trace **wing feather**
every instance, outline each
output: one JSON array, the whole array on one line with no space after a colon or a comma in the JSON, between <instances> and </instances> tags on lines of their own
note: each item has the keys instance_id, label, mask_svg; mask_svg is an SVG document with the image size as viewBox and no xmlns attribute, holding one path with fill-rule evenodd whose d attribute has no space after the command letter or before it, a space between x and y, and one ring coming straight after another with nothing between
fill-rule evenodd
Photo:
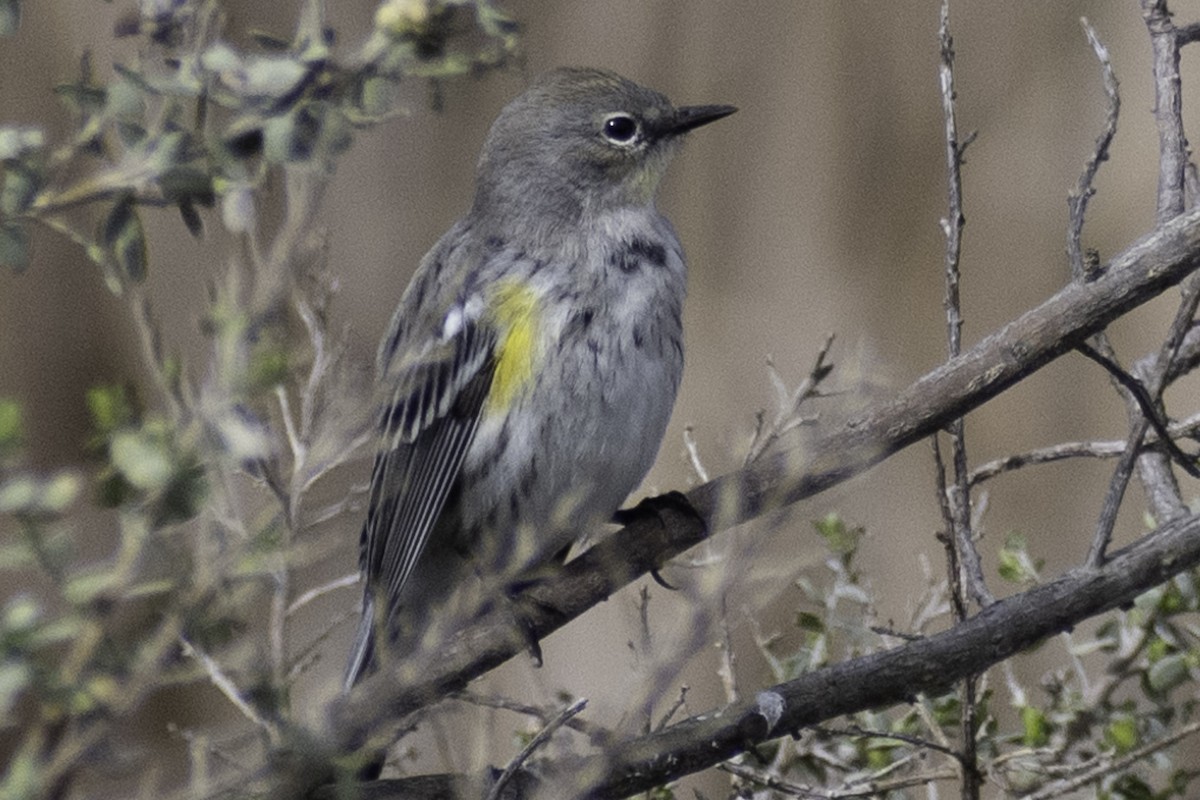
<instances>
[{"instance_id":1,"label":"wing feather","mask_svg":"<svg viewBox=\"0 0 1200 800\"><path fill-rule=\"evenodd\" d=\"M366 578L364 617L347 674L347 687L353 684L369 667L373 658L375 630L394 614L406 583L415 571L432 530L442 512L474 436L493 377L495 337L491 330L472 321L465 323L455 336L420 355L389 367L396 381L390 404L381 413L381 444L373 465L368 514L361 534L361 566ZM387 608L376 614L375 603L385 601Z\"/></svg>"}]
</instances>

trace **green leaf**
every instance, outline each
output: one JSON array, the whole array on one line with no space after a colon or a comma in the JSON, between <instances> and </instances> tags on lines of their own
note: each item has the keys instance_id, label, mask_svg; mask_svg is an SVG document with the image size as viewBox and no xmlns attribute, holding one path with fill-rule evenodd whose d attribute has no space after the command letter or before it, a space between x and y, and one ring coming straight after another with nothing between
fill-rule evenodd
<instances>
[{"instance_id":1,"label":"green leaf","mask_svg":"<svg viewBox=\"0 0 1200 800\"><path fill-rule=\"evenodd\" d=\"M1025 538L1018 533L1010 533L1005 538L1005 542L998 554L999 560L998 571L1002 579L1011 583L1026 585L1036 583L1043 564L1041 559L1036 560L1030 557Z\"/></svg>"},{"instance_id":2,"label":"green leaf","mask_svg":"<svg viewBox=\"0 0 1200 800\"><path fill-rule=\"evenodd\" d=\"M101 436L107 437L120 428L133 423L136 419L136 413L125 388L119 385L103 385L90 388L86 395L86 401L93 425Z\"/></svg>"},{"instance_id":3,"label":"green leaf","mask_svg":"<svg viewBox=\"0 0 1200 800\"><path fill-rule=\"evenodd\" d=\"M1042 747L1048 743L1050 732L1050 723L1042 710L1036 707L1027 705L1020 708L1020 714L1023 731L1022 740L1025 745L1031 747Z\"/></svg>"},{"instance_id":4,"label":"green leaf","mask_svg":"<svg viewBox=\"0 0 1200 800\"><path fill-rule=\"evenodd\" d=\"M243 82L239 88L248 96L266 98L279 98L292 92L308 74L308 67L289 57L261 57L251 59L245 66L241 74Z\"/></svg>"},{"instance_id":5,"label":"green leaf","mask_svg":"<svg viewBox=\"0 0 1200 800\"><path fill-rule=\"evenodd\" d=\"M817 634L825 634L825 625L820 616L810 612L798 612L796 619L796 626L804 631Z\"/></svg>"},{"instance_id":6,"label":"green leaf","mask_svg":"<svg viewBox=\"0 0 1200 800\"><path fill-rule=\"evenodd\" d=\"M1139 739L1136 721L1131 717L1124 716L1114 718L1105 729L1104 740L1119 753L1123 754L1133 749L1137 746Z\"/></svg>"},{"instance_id":7,"label":"green leaf","mask_svg":"<svg viewBox=\"0 0 1200 800\"><path fill-rule=\"evenodd\" d=\"M0 457L19 448L23 438L23 430L20 405L16 401L6 398L0 398Z\"/></svg>"},{"instance_id":8,"label":"green leaf","mask_svg":"<svg viewBox=\"0 0 1200 800\"><path fill-rule=\"evenodd\" d=\"M157 527L184 521L193 517L199 512L207 492L206 474L204 468L195 460L185 460L177 465L170 483L155 506L153 521Z\"/></svg>"},{"instance_id":9,"label":"green leaf","mask_svg":"<svg viewBox=\"0 0 1200 800\"><path fill-rule=\"evenodd\" d=\"M36 556L26 542L20 542L9 545L0 545L0 570L20 570L36 566Z\"/></svg>"},{"instance_id":10,"label":"green leaf","mask_svg":"<svg viewBox=\"0 0 1200 800\"><path fill-rule=\"evenodd\" d=\"M20 158L31 151L40 149L44 143L44 134L39 128L20 126L0 126L0 160L9 161Z\"/></svg>"},{"instance_id":11,"label":"green leaf","mask_svg":"<svg viewBox=\"0 0 1200 800\"><path fill-rule=\"evenodd\" d=\"M190 234L196 239L200 239L203 235L204 230L203 225L203 221L196 210L195 205L189 200L184 200L179 202L178 206L181 218Z\"/></svg>"},{"instance_id":12,"label":"green leaf","mask_svg":"<svg viewBox=\"0 0 1200 800\"><path fill-rule=\"evenodd\" d=\"M39 604L32 596L21 594L6 602L0 622L6 631L25 631L36 626L43 615Z\"/></svg>"},{"instance_id":13,"label":"green leaf","mask_svg":"<svg viewBox=\"0 0 1200 800\"><path fill-rule=\"evenodd\" d=\"M58 515L64 513L75 500L79 493L80 487L80 482L77 476L67 472L63 472L54 476L44 483L40 502L41 510L48 513Z\"/></svg>"},{"instance_id":14,"label":"green leaf","mask_svg":"<svg viewBox=\"0 0 1200 800\"><path fill-rule=\"evenodd\" d=\"M29 234L24 226L17 224L1 224L0 229L0 266L9 268L18 273L24 271L29 265Z\"/></svg>"},{"instance_id":15,"label":"green leaf","mask_svg":"<svg viewBox=\"0 0 1200 800\"><path fill-rule=\"evenodd\" d=\"M55 87L54 91L69 108L82 114L89 115L101 112L106 103L106 94L105 89L82 81L74 84L61 84Z\"/></svg>"},{"instance_id":16,"label":"green leaf","mask_svg":"<svg viewBox=\"0 0 1200 800\"><path fill-rule=\"evenodd\" d=\"M0 0L0 36L8 36L13 35L17 32L20 22L20 5L19 0Z\"/></svg>"},{"instance_id":17,"label":"green leaf","mask_svg":"<svg viewBox=\"0 0 1200 800\"><path fill-rule=\"evenodd\" d=\"M12 161L5 170L3 186L0 190L0 215L12 217L23 213L28 209L42 184L42 176L29 165L20 161Z\"/></svg>"},{"instance_id":18,"label":"green leaf","mask_svg":"<svg viewBox=\"0 0 1200 800\"><path fill-rule=\"evenodd\" d=\"M228 45L222 42L217 42L208 48L201 56L200 64L204 69L215 72L239 71L242 67L241 57Z\"/></svg>"},{"instance_id":19,"label":"green leaf","mask_svg":"<svg viewBox=\"0 0 1200 800\"><path fill-rule=\"evenodd\" d=\"M145 98L147 87L140 85L133 79L127 77L120 80L113 81L109 86L106 95L106 113L114 119L126 122L134 122L139 124L143 121L146 109Z\"/></svg>"},{"instance_id":20,"label":"green leaf","mask_svg":"<svg viewBox=\"0 0 1200 800\"><path fill-rule=\"evenodd\" d=\"M830 551L841 557L843 561L848 563L856 551L865 529L859 527L850 528L837 512L830 512L824 517L812 523L820 536L821 535Z\"/></svg>"},{"instance_id":21,"label":"green leaf","mask_svg":"<svg viewBox=\"0 0 1200 800\"><path fill-rule=\"evenodd\" d=\"M84 606L89 605L109 592L116 586L117 578L115 574L105 569L97 569L84 572L72 577L64 586L63 593L66 600L76 606Z\"/></svg>"},{"instance_id":22,"label":"green leaf","mask_svg":"<svg viewBox=\"0 0 1200 800\"><path fill-rule=\"evenodd\" d=\"M25 663L13 661L0 662L0 717L9 717L15 702L29 684L29 666Z\"/></svg>"},{"instance_id":23,"label":"green leaf","mask_svg":"<svg viewBox=\"0 0 1200 800\"><path fill-rule=\"evenodd\" d=\"M1153 693L1163 694L1180 685L1188 679L1189 675L1188 660L1186 654L1176 652L1166 656L1152 664L1146 675L1147 684Z\"/></svg>"},{"instance_id":24,"label":"green leaf","mask_svg":"<svg viewBox=\"0 0 1200 800\"><path fill-rule=\"evenodd\" d=\"M135 487L147 491L156 492L164 489L168 485L173 473L173 466L171 456L163 443L154 440L140 431L124 431L113 436L110 446L110 456L113 464L126 480Z\"/></svg>"},{"instance_id":25,"label":"green leaf","mask_svg":"<svg viewBox=\"0 0 1200 800\"><path fill-rule=\"evenodd\" d=\"M215 203L215 194L210 176L200 169L190 166L173 166L164 171L156 180L164 196L169 200L177 202L186 200L209 208Z\"/></svg>"},{"instance_id":26,"label":"green leaf","mask_svg":"<svg viewBox=\"0 0 1200 800\"><path fill-rule=\"evenodd\" d=\"M117 264L128 278L137 284L143 281L146 275L147 251L144 229L137 211L135 201L132 195L126 195L115 203L104 223L100 238L104 245L108 247Z\"/></svg>"},{"instance_id":27,"label":"green leaf","mask_svg":"<svg viewBox=\"0 0 1200 800\"><path fill-rule=\"evenodd\" d=\"M38 489L35 479L26 475L20 475L0 484L0 513L11 514L18 514L25 513L35 505Z\"/></svg>"}]
</instances>

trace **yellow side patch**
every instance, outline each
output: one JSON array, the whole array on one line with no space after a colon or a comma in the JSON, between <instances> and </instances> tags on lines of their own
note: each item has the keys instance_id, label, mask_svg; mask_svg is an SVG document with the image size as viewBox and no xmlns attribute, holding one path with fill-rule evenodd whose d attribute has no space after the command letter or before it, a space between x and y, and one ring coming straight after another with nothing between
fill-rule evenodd
<instances>
[{"instance_id":1,"label":"yellow side patch","mask_svg":"<svg viewBox=\"0 0 1200 800\"><path fill-rule=\"evenodd\" d=\"M538 296L532 289L515 281L505 281L496 285L489 305L494 323L500 335L493 381L487 401L487 412L505 411L529 384L535 370L537 330L539 322Z\"/></svg>"}]
</instances>

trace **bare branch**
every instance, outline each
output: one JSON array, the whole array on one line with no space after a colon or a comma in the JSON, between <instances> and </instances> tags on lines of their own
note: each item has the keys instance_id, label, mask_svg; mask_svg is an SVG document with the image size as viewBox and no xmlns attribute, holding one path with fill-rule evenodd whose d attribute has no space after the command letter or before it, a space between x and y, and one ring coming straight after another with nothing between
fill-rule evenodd
<instances>
[{"instance_id":1,"label":"bare branch","mask_svg":"<svg viewBox=\"0 0 1200 800\"><path fill-rule=\"evenodd\" d=\"M941 223L946 240L945 263L945 306L949 358L960 356L962 322L959 287L960 281L961 236L965 221L962 206L961 165L968 142L959 143L955 103L953 43L949 27L949 3L945 0L941 7L939 29L940 52L939 71L945 136L948 194L948 215ZM940 484L950 503L943 506L954 551L952 559L962 571L963 582L968 593L982 607L995 601L986 585L971 526L970 501L964 423L960 416L946 426L951 439L954 479L953 490L943 480ZM967 792L971 798L978 795L977 786L973 790L968 787ZM939 464L938 475L944 479L945 471ZM968 713L969 703L964 703L964 713Z\"/></svg>"},{"instance_id":2,"label":"bare branch","mask_svg":"<svg viewBox=\"0 0 1200 800\"><path fill-rule=\"evenodd\" d=\"M587 704L586 699L581 698L576 700L561 711L555 718L548 722L505 768L487 795L485 800L500 800L504 795L504 789L524 763L540 748L546 744L554 733L568 721L583 711Z\"/></svg>"},{"instance_id":3,"label":"bare branch","mask_svg":"<svg viewBox=\"0 0 1200 800\"><path fill-rule=\"evenodd\" d=\"M1027 795L1025 800L1051 800L1051 798L1060 797L1096 782L1108 775L1115 774L1143 760L1148 756L1167 748L1200 731L1200 722L1193 722L1131 751L1119 758L1101 757L1094 766L1066 780L1056 782L1034 793Z\"/></svg>"},{"instance_id":4,"label":"bare branch","mask_svg":"<svg viewBox=\"0 0 1200 800\"><path fill-rule=\"evenodd\" d=\"M1072 280L1085 280L1090 274L1085 260L1081 242L1083 225L1088 204L1095 191L1093 184L1101 163L1108 160L1110 147L1116 132L1120 110L1119 86L1107 48L1100 41L1094 29L1084 17L1081 22L1088 40L1101 66L1103 83L1107 101L1105 124L1096 141L1095 146L1075 187L1068 196L1069 220L1067 242L1067 254Z\"/></svg>"}]
</instances>

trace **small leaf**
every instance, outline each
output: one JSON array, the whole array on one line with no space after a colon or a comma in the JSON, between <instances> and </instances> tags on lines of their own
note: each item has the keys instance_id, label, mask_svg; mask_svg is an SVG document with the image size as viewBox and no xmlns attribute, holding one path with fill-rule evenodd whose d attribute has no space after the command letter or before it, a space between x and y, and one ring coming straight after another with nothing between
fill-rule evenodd
<instances>
[{"instance_id":1,"label":"small leaf","mask_svg":"<svg viewBox=\"0 0 1200 800\"><path fill-rule=\"evenodd\" d=\"M54 88L55 94L59 96L68 107L75 111L88 115L100 112L106 104L106 93L104 88L82 82L71 84L60 84Z\"/></svg>"},{"instance_id":2,"label":"small leaf","mask_svg":"<svg viewBox=\"0 0 1200 800\"><path fill-rule=\"evenodd\" d=\"M254 227L256 216L253 194L249 186L239 185L226 192L222 198L221 210L223 223L228 231L232 233L243 233Z\"/></svg>"},{"instance_id":3,"label":"small leaf","mask_svg":"<svg viewBox=\"0 0 1200 800\"><path fill-rule=\"evenodd\" d=\"M1147 684L1152 692L1160 694L1167 692L1183 683L1189 676L1187 657L1184 653L1173 653L1153 663L1146 675Z\"/></svg>"},{"instance_id":4,"label":"small leaf","mask_svg":"<svg viewBox=\"0 0 1200 800\"><path fill-rule=\"evenodd\" d=\"M29 265L29 235L25 227L15 224L2 224L0 228L0 266L7 267L18 273L24 271Z\"/></svg>"},{"instance_id":5,"label":"small leaf","mask_svg":"<svg viewBox=\"0 0 1200 800\"><path fill-rule=\"evenodd\" d=\"M1036 583L1042 564L1041 560L1036 560L1030 557L1024 537L1016 533L1010 533L1005 538L1005 542L998 555L999 559L998 571L1002 579L1011 583L1027 585Z\"/></svg>"},{"instance_id":6,"label":"small leaf","mask_svg":"<svg viewBox=\"0 0 1200 800\"><path fill-rule=\"evenodd\" d=\"M11 514L20 514L26 512L35 504L38 488L35 480L27 476L19 476L0 484L0 513Z\"/></svg>"},{"instance_id":7,"label":"small leaf","mask_svg":"<svg viewBox=\"0 0 1200 800\"><path fill-rule=\"evenodd\" d=\"M132 149L143 143L146 139L147 133L146 129L139 123L126 120L118 120L116 124L116 130L122 146L128 149Z\"/></svg>"},{"instance_id":8,"label":"small leaf","mask_svg":"<svg viewBox=\"0 0 1200 800\"><path fill-rule=\"evenodd\" d=\"M82 606L90 604L110 592L117 585L117 576L111 571L97 568L79 573L71 577L63 588L63 595L66 600L76 606Z\"/></svg>"},{"instance_id":9,"label":"small leaf","mask_svg":"<svg viewBox=\"0 0 1200 800\"><path fill-rule=\"evenodd\" d=\"M169 453L163 444L155 441L139 432L129 431L116 434L112 439L110 447L110 456L113 464L134 487L149 491L158 491L166 487L172 476L173 464Z\"/></svg>"},{"instance_id":10,"label":"small leaf","mask_svg":"<svg viewBox=\"0 0 1200 800\"><path fill-rule=\"evenodd\" d=\"M8 36L13 35L17 32L20 22L20 5L19 0L0 0L0 36Z\"/></svg>"},{"instance_id":11,"label":"small leaf","mask_svg":"<svg viewBox=\"0 0 1200 800\"><path fill-rule=\"evenodd\" d=\"M1020 708L1020 713L1023 730L1022 740L1025 745L1031 747L1041 747L1047 744L1050 734L1050 725L1045 713L1037 707L1027 705Z\"/></svg>"},{"instance_id":12,"label":"small leaf","mask_svg":"<svg viewBox=\"0 0 1200 800\"><path fill-rule=\"evenodd\" d=\"M64 513L78 495L80 487L80 482L76 475L64 472L51 478L44 484L40 504L42 511L57 515Z\"/></svg>"},{"instance_id":13,"label":"small leaf","mask_svg":"<svg viewBox=\"0 0 1200 800\"><path fill-rule=\"evenodd\" d=\"M42 176L27 164L19 161L11 162L5 171L3 186L0 190L0 215L15 216L25 212L29 207L42 183Z\"/></svg>"},{"instance_id":14,"label":"small leaf","mask_svg":"<svg viewBox=\"0 0 1200 800\"><path fill-rule=\"evenodd\" d=\"M205 69L215 72L237 71L241 69L242 64L240 56L228 45L222 42L217 42L208 48L201 56L201 64Z\"/></svg>"},{"instance_id":15,"label":"small leaf","mask_svg":"<svg viewBox=\"0 0 1200 800\"><path fill-rule=\"evenodd\" d=\"M1114 718L1104 731L1104 740L1119 753L1125 753L1137 746L1139 739L1136 722L1132 717L1125 716Z\"/></svg>"},{"instance_id":16,"label":"small leaf","mask_svg":"<svg viewBox=\"0 0 1200 800\"><path fill-rule=\"evenodd\" d=\"M44 143L44 135L41 130L37 128L18 126L0 126L0 160L10 161L21 157L30 151L40 149Z\"/></svg>"},{"instance_id":17,"label":"small leaf","mask_svg":"<svg viewBox=\"0 0 1200 800\"><path fill-rule=\"evenodd\" d=\"M194 238L199 239L203 237L203 222L193 203L189 200L182 200L178 205L181 217L185 225L189 232Z\"/></svg>"},{"instance_id":18,"label":"small leaf","mask_svg":"<svg viewBox=\"0 0 1200 800\"><path fill-rule=\"evenodd\" d=\"M126 71L123 79L114 81L109 85L106 97L106 113L114 119L126 122L135 122L140 124L144 118L146 109L145 96L148 88L139 76L133 77L134 73Z\"/></svg>"},{"instance_id":19,"label":"small leaf","mask_svg":"<svg viewBox=\"0 0 1200 800\"><path fill-rule=\"evenodd\" d=\"M797 614L795 625L802 630L812 633L821 634L825 634L825 625L823 620L816 614L802 611Z\"/></svg>"},{"instance_id":20,"label":"small leaf","mask_svg":"<svg viewBox=\"0 0 1200 800\"><path fill-rule=\"evenodd\" d=\"M101 240L110 250L117 264L126 276L135 283L143 281L146 275L147 251L144 230L132 195L126 195L116 203L103 224Z\"/></svg>"},{"instance_id":21,"label":"small leaf","mask_svg":"<svg viewBox=\"0 0 1200 800\"><path fill-rule=\"evenodd\" d=\"M865 529L859 527L850 528L837 512L830 512L820 520L814 521L813 525L824 540L830 551L842 558L843 563L848 563L856 551Z\"/></svg>"},{"instance_id":22,"label":"small leaf","mask_svg":"<svg viewBox=\"0 0 1200 800\"><path fill-rule=\"evenodd\" d=\"M166 199L177 202L185 200L210 208L215 202L215 193L210 176L200 169L189 166L174 166L164 171L156 180Z\"/></svg>"},{"instance_id":23,"label":"small leaf","mask_svg":"<svg viewBox=\"0 0 1200 800\"><path fill-rule=\"evenodd\" d=\"M93 425L99 435L106 438L118 429L134 422L136 418L136 411L128 396L126 389L119 385L102 385L90 388L86 394L86 401Z\"/></svg>"},{"instance_id":24,"label":"small leaf","mask_svg":"<svg viewBox=\"0 0 1200 800\"><path fill-rule=\"evenodd\" d=\"M26 688L29 682L29 665L18 661L9 661L0 662L0 717L8 718L16 701Z\"/></svg>"},{"instance_id":25,"label":"small leaf","mask_svg":"<svg viewBox=\"0 0 1200 800\"><path fill-rule=\"evenodd\" d=\"M19 448L23 438L23 430L20 405L16 401L5 398L0 398L0 456L14 451Z\"/></svg>"},{"instance_id":26,"label":"small leaf","mask_svg":"<svg viewBox=\"0 0 1200 800\"><path fill-rule=\"evenodd\" d=\"M278 98L288 94L298 87L308 73L308 67L288 57L264 57L251 60L246 66L242 75L244 83L240 88L249 96L267 98Z\"/></svg>"},{"instance_id":27,"label":"small leaf","mask_svg":"<svg viewBox=\"0 0 1200 800\"><path fill-rule=\"evenodd\" d=\"M3 616L0 622L7 631L22 631L30 629L38 623L42 616L41 608L36 599L29 595L19 594L8 601L3 610Z\"/></svg>"}]
</instances>

